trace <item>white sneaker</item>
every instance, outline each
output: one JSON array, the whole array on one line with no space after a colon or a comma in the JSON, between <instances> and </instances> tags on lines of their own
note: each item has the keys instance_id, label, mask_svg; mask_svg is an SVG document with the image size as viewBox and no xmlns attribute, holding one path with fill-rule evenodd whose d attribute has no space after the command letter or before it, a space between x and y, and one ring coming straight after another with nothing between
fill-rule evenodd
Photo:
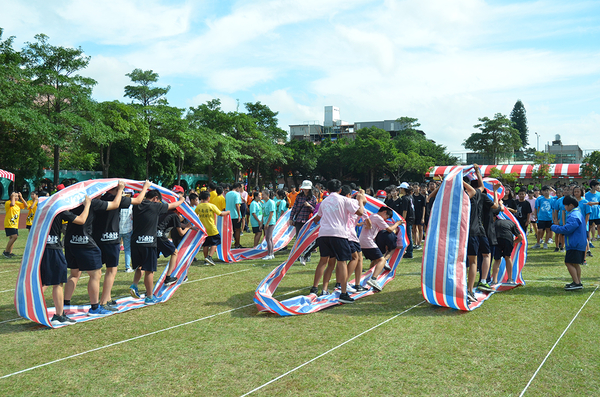
<instances>
[{"instance_id":1,"label":"white sneaker","mask_svg":"<svg viewBox=\"0 0 600 397\"><path fill-rule=\"evenodd\" d=\"M301 255L299 259L300 262L302 266L306 266L306 260L304 256L305 255Z\"/></svg>"},{"instance_id":2,"label":"white sneaker","mask_svg":"<svg viewBox=\"0 0 600 397\"><path fill-rule=\"evenodd\" d=\"M548 249L548 243L544 243L543 248L544 249Z\"/></svg>"},{"instance_id":3,"label":"white sneaker","mask_svg":"<svg viewBox=\"0 0 600 397\"><path fill-rule=\"evenodd\" d=\"M135 271L131 268L128 268L124 271L127 273L131 273Z\"/></svg>"},{"instance_id":4,"label":"white sneaker","mask_svg":"<svg viewBox=\"0 0 600 397\"><path fill-rule=\"evenodd\" d=\"M549 238L548 240L548 244L553 244L554 242L552 238Z\"/></svg>"},{"instance_id":5,"label":"white sneaker","mask_svg":"<svg viewBox=\"0 0 600 397\"><path fill-rule=\"evenodd\" d=\"M349 283L347 285L347 292L351 293L355 293L356 292L356 288L355 290L354 286Z\"/></svg>"},{"instance_id":6,"label":"white sneaker","mask_svg":"<svg viewBox=\"0 0 600 397\"><path fill-rule=\"evenodd\" d=\"M371 286L373 288L378 291L381 291L382 289L378 282L376 280L370 279L367 282L367 284Z\"/></svg>"}]
</instances>

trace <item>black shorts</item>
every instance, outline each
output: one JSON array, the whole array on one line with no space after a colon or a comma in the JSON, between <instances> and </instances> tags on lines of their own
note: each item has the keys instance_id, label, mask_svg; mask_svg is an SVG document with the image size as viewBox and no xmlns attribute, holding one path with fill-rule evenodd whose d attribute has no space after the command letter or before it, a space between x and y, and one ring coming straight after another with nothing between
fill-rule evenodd
<instances>
[{"instance_id":1,"label":"black shorts","mask_svg":"<svg viewBox=\"0 0 600 397\"><path fill-rule=\"evenodd\" d=\"M332 258L335 257L339 261L350 261L352 257L350 247L348 240L344 238L336 237L324 236L317 239L320 252L320 257L328 257Z\"/></svg>"},{"instance_id":2,"label":"black shorts","mask_svg":"<svg viewBox=\"0 0 600 397\"><path fill-rule=\"evenodd\" d=\"M26 225L26 229L29 230L31 229L32 225Z\"/></svg>"},{"instance_id":3,"label":"black shorts","mask_svg":"<svg viewBox=\"0 0 600 397\"><path fill-rule=\"evenodd\" d=\"M9 237L13 235L17 235L18 237L18 228L6 228L5 231L6 237Z\"/></svg>"},{"instance_id":4,"label":"black shorts","mask_svg":"<svg viewBox=\"0 0 600 397\"><path fill-rule=\"evenodd\" d=\"M158 238L157 241L157 258L161 252L164 258L168 257L174 253L176 249L176 248L173 242L168 239L164 239Z\"/></svg>"},{"instance_id":5,"label":"black shorts","mask_svg":"<svg viewBox=\"0 0 600 397\"><path fill-rule=\"evenodd\" d=\"M498 243L494 248L494 260L498 260L504 257L510 257L512 253L513 249L513 242L502 238L498 238Z\"/></svg>"},{"instance_id":6,"label":"black shorts","mask_svg":"<svg viewBox=\"0 0 600 397\"><path fill-rule=\"evenodd\" d=\"M373 261L383 257L383 255L380 250L379 248L363 248L362 251L366 259Z\"/></svg>"},{"instance_id":7,"label":"black shorts","mask_svg":"<svg viewBox=\"0 0 600 397\"><path fill-rule=\"evenodd\" d=\"M261 229L260 226L252 226L252 232L255 234L261 233Z\"/></svg>"},{"instance_id":8,"label":"black shorts","mask_svg":"<svg viewBox=\"0 0 600 397\"><path fill-rule=\"evenodd\" d=\"M92 248L86 247L75 247L71 245L67 245L65 248L65 257L69 269L77 269L81 271L90 271L97 270L102 268L102 252L97 246Z\"/></svg>"},{"instance_id":9,"label":"black shorts","mask_svg":"<svg viewBox=\"0 0 600 397\"><path fill-rule=\"evenodd\" d=\"M349 242L351 253L356 253L354 252L360 253L362 250L359 243L358 242L352 241L349 240Z\"/></svg>"},{"instance_id":10,"label":"black shorts","mask_svg":"<svg viewBox=\"0 0 600 397\"><path fill-rule=\"evenodd\" d=\"M589 221L589 225L592 226L593 224L600 225L600 219L590 219Z\"/></svg>"},{"instance_id":11,"label":"black shorts","mask_svg":"<svg viewBox=\"0 0 600 397\"><path fill-rule=\"evenodd\" d=\"M231 218L231 221L233 230L241 229L241 220L240 218L236 219Z\"/></svg>"},{"instance_id":12,"label":"black shorts","mask_svg":"<svg viewBox=\"0 0 600 397\"><path fill-rule=\"evenodd\" d=\"M42 285L49 286L63 284L67 282L67 263L64 255L61 249L53 249L45 248L43 256L40 265L41 277Z\"/></svg>"},{"instance_id":13,"label":"black shorts","mask_svg":"<svg viewBox=\"0 0 600 397\"><path fill-rule=\"evenodd\" d=\"M390 232L383 230L377 233L375 238L375 242L377 246L382 253L384 252L396 250L397 246L396 241L397 241L397 237L395 233Z\"/></svg>"},{"instance_id":14,"label":"black shorts","mask_svg":"<svg viewBox=\"0 0 600 397\"><path fill-rule=\"evenodd\" d=\"M202 246L203 247L208 247L221 245L221 238L220 234L218 234L211 236L207 236Z\"/></svg>"},{"instance_id":15,"label":"black shorts","mask_svg":"<svg viewBox=\"0 0 600 397\"><path fill-rule=\"evenodd\" d=\"M246 216L247 212L247 204L246 202L242 202L242 204L240 206L240 214L242 218Z\"/></svg>"},{"instance_id":16,"label":"black shorts","mask_svg":"<svg viewBox=\"0 0 600 397\"><path fill-rule=\"evenodd\" d=\"M135 243L131 245L131 260L132 268L135 269L140 268L145 271L156 272L157 268L157 247L147 247L140 244L135 244Z\"/></svg>"},{"instance_id":17,"label":"black shorts","mask_svg":"<svg viewBox=\"0 0 600 397\"><path fill-rule=\"evenodd\" d=\"M475 256L479 254L479 253L484 254L488 254L491 252L490 249L489 241L486 236L470 236L468 241L467 254L469 256Z\"/></svg>"},{"instance_id":18,"label":"black shorts","mask_svg":"<svg viewBox=\"0 0 600 397\"><path fill-rule=\"evenodd\" d=\"M544 221L538 220L537 225L538 223L538 230L549 229L550 229L553 223L552 221Z\"/></svg>"},{"instance_id":19,"label":"black shorts","mask_svg":"<svg viewBox=\"0 0 600 397\"><path fill-rule=\"evenodd\" d=\"M565 263L576 264L581 264L584 262L586 253L585 251L571 250L567 250L565 256Z\"/></svg>"},{"instance_id":20,"label":"black shorts","mask_svg":"<svg viewBox=\"0 0 600 397\"><path fill-rule=\"evenodd\" d=\"M99 247L101 251L102 257L102 263L106 264L106 267L109 268L118 267L119 262L120 248L120 244L100 244Z\"/></svg>"}]
</instances>

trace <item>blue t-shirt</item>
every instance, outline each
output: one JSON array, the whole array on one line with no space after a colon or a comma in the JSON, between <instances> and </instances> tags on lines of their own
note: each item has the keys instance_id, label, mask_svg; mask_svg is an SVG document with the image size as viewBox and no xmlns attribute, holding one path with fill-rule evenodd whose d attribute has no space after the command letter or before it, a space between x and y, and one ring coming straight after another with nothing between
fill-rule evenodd
<instances>
[{"instance_id":1,"label":"blue t-shirt","mask_svg":"<svg viewBox=\"0 0 600 397\"><path fill-rule=\"evenodd\" d=\"M231 219L238 219L238 214L236 206L238 204L242 204L242 201L241 196L238 192L234 191L229 191L231 192L228 192L225 198L226 202L226 206L225 210L230 212Z\"/></svg>"},{"instance_id":2,"label":"blue t-shirt","mask_svg":"<svg viewBox=\"0 0 600 397\"><path fill-rule=\"evenodd\" d=\"M287 209L287 205L285 200L280 200L277 207L277 216L278 220L279 218Z\"/></svg>"},{"instance_id":3,"label":"blue t-shirt","mask_svg":"<svg viewBox=\"0 0 600 397\"><path fill-rule=\"evenodd\" d=\"M553 211L557 211L557 217L558 223L559 225L563 225L562 218L564 212L565 214L565 209L563 203L564 196L562 197L554 200L552 204L552 207ZM565 220L566 218L566 213L565 215Z\"/></svg>"},{"instance_id":4,"label":"blue t-shirt","mask_svg":"<svg viewBox=\"0 0 600 397\"><path fill-rule=\"evenodd\" d=\"M600 202L600 192L593 193L588 191L585 195L585 199L589 202ZM590 219L599 219L600 217L600 206L596 205L592 205L594 206L588 206L591 210L590 215Z\"/></svg>"},{"instance_id":5,"label":"blue t-shirt","mask_svg":"<svg viewBox=\"0 0 600 397\"><path fill-rule=\"evenodd\" d=\"M250 205L250 223L252 227L258 227L259 225L259 221L254 218L253 214L256 214L257 218L262 220L262 209L260 204L255 201L252 201Z\"/></svg>"},{"instance_id":6,"label":"blue t-shirt","mask_svg":"<svg viewBox=\"0 0 600 397\"><path fill-rule=\"evenodd\" d=\"M593 207L587 205L588 201L584 198L583 198L579 201L579 205L578 207L583 216L584 220L587 214L591 214L591 212ZM590 231L589 230L589 223L585 221L586 225L586 230Z\"/></svg>"},{"instance_id":7,"label":"blue t-shirt","mask_svg":"<svg viewBox=\"0 0 600 397\"><path fill-rule=\"evenodd\" d=\"M275 225L276 223L276 206L275 202L271 199L267 201L266 201L263 208L263 223L267 226ZM266 223L269 217L270 213L274 213L273 214L269 223L267 225Z\"/></svg>"},{"instance_id":8,"label":"blue t-shirt","mask_svg":"<svg viewBox=\"0 0 600 397\"><path fill-rule=\"evenodd\" d=\"M552 221L552 214L553 202L555 200L551 197L547 199L543 196L539 196L536 201L535 206L537 213L537 217L538 221Z\"/></svg>"}]
</instances>

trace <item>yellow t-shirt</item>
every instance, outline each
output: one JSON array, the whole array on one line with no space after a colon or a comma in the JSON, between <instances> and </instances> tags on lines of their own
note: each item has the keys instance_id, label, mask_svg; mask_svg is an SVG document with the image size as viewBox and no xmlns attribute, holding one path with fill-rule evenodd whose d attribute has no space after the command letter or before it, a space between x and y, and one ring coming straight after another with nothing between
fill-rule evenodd
<instances>
[{"instance_id":1,"label":"yellow t-shirt","mask_svg":"<svg viewBox=\"0 0 600 397\"><path fill-rule=\"evenodd\" d=\"M209 198L209 203L214 204L219 210L224 211L226 206L226 201L224 196L218 196L215 192L215 196L213 199L212 195L210 199Z\"/></svg>"},{"instance_id":2,"label":"yellow t-shirt","mask_svg":"<svg viewBox=\"0 0 600 397\"><path fill-rule=\"evenodd\" d=\"M195 211L206 230L208 236L213 236L218 234L218 230L215 223L215 215L220 215L221 211L218 207L213 204L209 203L199 203L196 208Z\"/></svg>"},{"instance_id":3,"label":"yellow t-shirt","mask_svg":"<svg viewBox=\"0 0 600 397\"><path fill-rule=\"evenodd\" d=\"M37 208L37 201L34 206L34 201L32 200L28 200L27 202L27 206L29 210L26 220L26 226L32 226L33 221Z\"/></svg>"},{"instance_id":4,"label":"yellow t-shirt","mask_svg":"<svg viewBox=\"0 0 600 397\"><path fill-rule=\"evenodd\" d=\"M6 213L4 223L4 228L13 228L18 229L19 222L20 210L26 208L25 204L17 200L14 206L10 206L10 200L5 202L5 209Z\"/></svg>"}]
</instances>

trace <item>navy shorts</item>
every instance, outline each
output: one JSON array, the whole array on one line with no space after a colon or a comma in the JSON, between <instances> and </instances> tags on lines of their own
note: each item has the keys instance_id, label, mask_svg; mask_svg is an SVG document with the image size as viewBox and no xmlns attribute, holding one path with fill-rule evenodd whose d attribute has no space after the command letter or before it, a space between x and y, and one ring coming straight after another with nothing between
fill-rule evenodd
<instances>
[{"instance_id":1,"label":"navy shorts","mask_svg":"<svg viewBox=\"0 0 600 397\"><path fill-rule=\"evenodd\" d=\"M6 237L9 237L13 235L17 235L18 237L18 229L16 228L7 228L6 227L5 232Z\"/></svg>"},{"instance_id":2,"label":"navy shorts","mask_svg":"<svg viewBox=\"0 0 600 397\"><path fill-rule=\"evenodd\" d=\"M172 241L165 239L158 238L157 241L157 256L162 253L163 257L167 257L171 255L175 252L176 248Z\"/></svg>"},{"instance_id":3,"label":"navy shorts","mask_svg":"<svg viewBox=\"0 0 600 397\"><path fill-rule=\"evenodd\" d=\"M64 255L61 249L53 249L45 248L43 256L40 265L41 277L42 285L49 286L63 284L67 282L67 263Z\"/></svg>"},{"instance_id":4,"label":"navy shorts","mask_svg":"<svg viewBox=\"0 0 600 397\"><path fill-rule=\"evenodd\" d=\"M131 262L133 270L138 268L138 267L142 270L152 272L156 272L157 268L157 247L148 247L133 243L131 246Z\"/></svg>"},{"instance_id":5,"label":"navy shorts","mask_svg":"<svg viewBox=\"0 0 600 397\"><path fill-rule=\"evenodd\" d=\"M203 247L208 247L221 245L221 238L220 234L218 234L211 236L207 236L202 246Z\"/></svg>"},{"instance_id":6,"label":"navy shorts","mask_svg":"<svg viewBox=\"0 0 600 397\"><path fill-rule=\"evenodd\" d=\"M240 214L242 218L246 216L247 212L247 204L246 202L242 202L242 204L240 206Z\"/></svg>"},{"instance_id":7,"label":"navy shorts","mask_svg":"<svg viewBox=\"0 0 600 397\"><path fill-rule=\"evenodd\" d=\"M544 221L538 220L537 225L538 223L538 230L549 229L550 229L553 223L552 221Z\"/></svg>"},{"instance_id":8,"label":"navy shorts","mask_svg":"<svg viewBox=\"0 0 600 397\"><path fill-rule=\"evenodd\" d=\"M29 230L31 229L32 225L26 225L26 229Z\"/></svg>"},{"instance_id":9,"label":"navy shorts","mask_svg":"<svg viewBox=\"0 0 600 397\"><path fill-rule=\"evenodd\" d=\"M69 269L77 269L81 271L90 271L97 270L102 268L102 252L97 246L92 248L86 247L75 247L71 245L67 245L65 248L65 255L67 263Z\"/></svg>"},{"instance_id":10,"label":"navy shorts","mask_svg":"<svg viewBox=\"0 0 600 397\"><path fill-rule=\"evenodd\" d=\"M484 254L488 254L491 252L490 249L489 240L484 236L470 236L468 241L467 254L469 256L475 256L480 253Z\"/></svg>"},{"instance_id":11,"label":"navy shorts","mask_svg":"<svg viewBox=\"0 0 600 397\"><path fill-rule=\"evenodd\" d=\"M396 243L397 239L397 234L383 230L377 233L375 238L375 242L381 252L394 251L397 247Z\"/></svg>"},{"instance_id":12,"label":"navy shorts","mask_svg":"<svg viewBox=\"0 0 600 397\"><path fill-rule=\"evenodd\" d=\"M241 219L235 219L231 218L232 228L234 230L241 229Z\"/></svg>"},{"instance_id":13,"label":"navy shorts","mask_svg":"<svg viewBox=\"0 0 600 397\"><path fill-rule=\"evenodd\" d=\"M344 238L336 237L325 236L318 238L318 244L320 253L320 257L329 257L331 258L335 257L339 261L350 261L352 257L350 247L348 240Z\"/></svg>"},{"instance_id":14,"label":"navy shorts","mask_svg":"<svg viewBox=\"0 0 600 397\"><path fill-rule=\"evenodd\" d=\"M119 262L120 248L120 244L100 244L99 247L101 251L102 257L102 263L106 264L106 267L109 268L118 267Z\"/></svg>"},{"instance_id":15,"label":"navy shorts","mask_svg":"<svg viewBox=\"0 0 600 397\"><path fill-rule=\"evenodd\" d=\"M600 225L600 219L590 219L589 221L589 225L592 226L593 224Z\"/></svg>"},{"instance_id":16,"label":"navy shorts","mask_svg":"<svg viewBox=\"0 0 600 397\"><path fill-rule=\"evenodd\" d=\"M359 253L363 251L362 250L359 243L354 241L350 241L349 239L349 242L351 253L355 253L355 252Z\"/></svg>"},{"instance_id":17,"label":"navy shorts","mask_svg":"<svg viewBox=\"0 0 600 397\"><path fill-rule=\"evenodd\" d=\"M565 263L576 264L582 264L584 261L586 252L584 251L572 250L567 250L565 256Z\"/></svg>"},{"instance_id":18,"label":"navy shorts","mask_svg":"<svg viewBox=\"0 0 600 397\"><path fill-rule=\"evenodd\" d=\"M252 226L252 232L255 234L261 233L261 229L260 226Z\"/></svg>"},{"instance_id":19,"label":"navy shorts","mask_svg":"<svg viewBox=\"0 0 600 397\"><path fill-rule=\"evenodd\" d=\"M373 261L383 257L383 255L380 250L379 248L363 248L362 251L366 259Z\"/></svg>"},{"instance_id":20,"label":"navy shorts","mask_svg":"<svg viewBox=\"0 0 600 397\"><path fill-rule=\"evenodd\" d=\"M502 238L498 238L498 243L494 248L494 260L498 260L504 257L510 257L512 253L513 249L513 242Z\"/></svg>"}]
</instances>

